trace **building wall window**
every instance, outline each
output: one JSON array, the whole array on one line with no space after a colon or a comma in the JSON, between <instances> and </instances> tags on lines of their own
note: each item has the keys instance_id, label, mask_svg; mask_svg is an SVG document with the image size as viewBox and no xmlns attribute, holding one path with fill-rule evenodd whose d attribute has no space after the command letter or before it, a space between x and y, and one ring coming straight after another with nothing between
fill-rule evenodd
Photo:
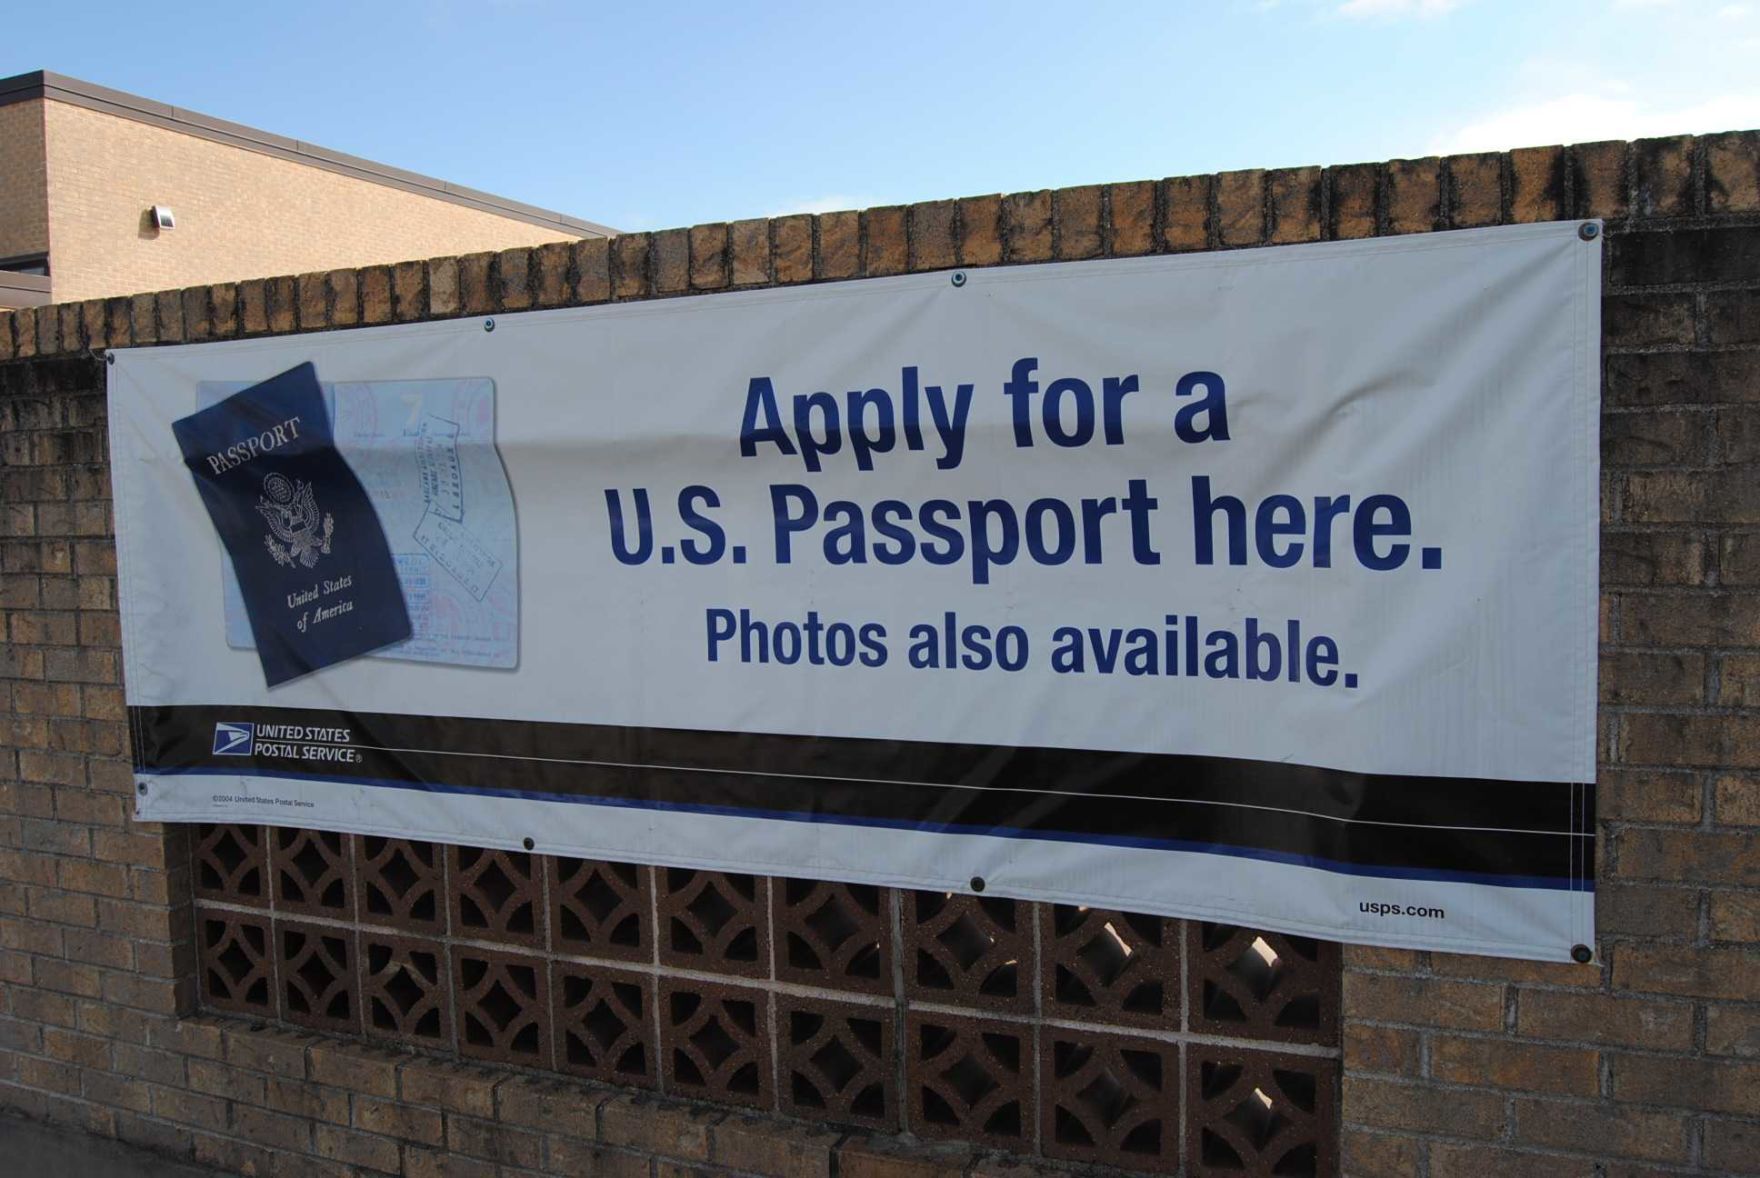
<instances>
[{"instance_id":1,"label":"building wall window","mask_svg":"<svg viewBox=\"0 0 1760 1178\"><path fill-rule=\"evenodd\" d=\"M4 258L0 258L0 271L4 271L44 277L50 276L50 267L49 256L46 252Z\"/></svg>"}]
</instances>

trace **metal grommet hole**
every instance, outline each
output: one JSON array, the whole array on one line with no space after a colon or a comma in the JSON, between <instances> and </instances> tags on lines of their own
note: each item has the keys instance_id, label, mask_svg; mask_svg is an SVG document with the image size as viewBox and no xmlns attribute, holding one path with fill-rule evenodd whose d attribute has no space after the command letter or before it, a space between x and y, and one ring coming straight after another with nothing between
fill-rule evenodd
<instances>
[{"instance_id":1,"label":"metal grommet hole","mask_svg":"<svg viewBox=\"0 0 1760 1178\"><path fill-rule=\"evenodd\" d=\"M525 837L522 844L525 850L530 851L534 849L535 845L535 840L530 837Z\"/></svg>"},{"instance_id":2,"label":"metal grommet hole","mask_svg":"<svg viewBox=\"0 0 1760 1178\"><path fill-rule=\"evenodd\" d=\"M985 890L986 882L982 876L973 876L970 881L970 889L975 893L981 893Z\"/></svg>"}]
</instances>

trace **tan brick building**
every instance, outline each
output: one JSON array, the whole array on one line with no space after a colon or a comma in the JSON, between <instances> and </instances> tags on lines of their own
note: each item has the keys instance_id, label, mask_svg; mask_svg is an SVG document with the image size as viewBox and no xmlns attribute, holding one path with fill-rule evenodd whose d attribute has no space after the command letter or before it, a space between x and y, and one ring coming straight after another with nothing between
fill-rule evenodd
<instances>
[{"instance_id":1,"label":"tan brick building","mask_svg":"<svg viewBox=\"0 0 1760 1178\"><path fill-rule=\"evenodd\" d=\"M612 231L590 222L47 72L0 79L0 308L39 305L258 277L605 236ZM159 227L153 209L170 209L175 227Z\"/></svg>"}]
</instances>

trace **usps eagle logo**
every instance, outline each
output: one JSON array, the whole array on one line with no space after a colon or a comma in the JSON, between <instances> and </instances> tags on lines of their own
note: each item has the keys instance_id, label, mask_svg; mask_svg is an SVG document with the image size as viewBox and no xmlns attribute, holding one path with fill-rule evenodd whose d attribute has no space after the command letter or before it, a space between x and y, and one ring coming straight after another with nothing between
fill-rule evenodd
<instances>
[{"instance_id":1,"label":"usps eagle logo","mask_svg":"<svg viewBox=\"0 0 1760 1178\"><path fill-rule=\"evenodd\" d=\"M213 755L228 756L251 756L254 748L254 723L226 722L217 722L215 726L212 751Z\"/></svg>"},{"instance_id":2,"label":"usps eagle logo","mask_svg":"<svg viewBox=\"0 0 1760 1178\"><path fill-rule=\"evenodd\" d=\"M313 567L321 555L330 554L334 524L331 515L319 511L312 486L304 480L291 480L279 473L271 473L265 479L257 508L268 523L270 531L264 538L268 550L277 563L287 567Z\"/></svg>"}]
</instances>

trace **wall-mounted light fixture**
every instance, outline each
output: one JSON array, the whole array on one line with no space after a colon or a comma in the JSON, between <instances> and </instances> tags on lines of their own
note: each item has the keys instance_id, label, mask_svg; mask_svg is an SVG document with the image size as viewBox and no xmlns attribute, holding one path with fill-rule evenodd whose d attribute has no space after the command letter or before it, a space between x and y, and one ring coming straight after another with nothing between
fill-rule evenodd
<instances>
[{"instance_id":1,"label":"wall-mounted light fixture","mask_svg":"<svg viewBox=\"0 0 1760 1178\"><path fill-rule=\"evenodd\" d=\"M173 211L168 206L154 205L148 211L149 218L154 227L160 230L170 230L175 228L175 219Z\"/></svg>"}]
</instances>

